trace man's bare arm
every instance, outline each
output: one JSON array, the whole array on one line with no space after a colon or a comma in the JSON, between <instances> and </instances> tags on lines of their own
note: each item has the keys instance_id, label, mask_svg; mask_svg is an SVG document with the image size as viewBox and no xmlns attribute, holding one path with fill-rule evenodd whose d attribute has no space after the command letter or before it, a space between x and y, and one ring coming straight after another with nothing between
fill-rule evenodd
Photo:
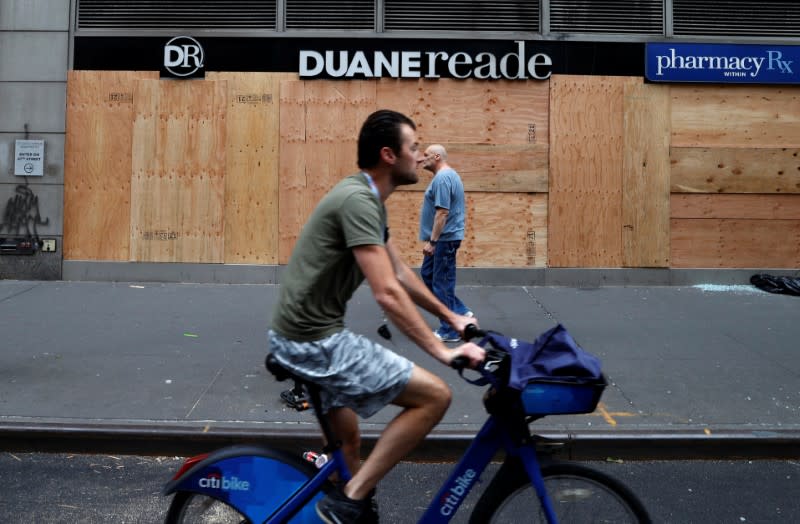
<instances>
[{"instance_id":1,"label":"man's bare arm","mask_svg":"<svg viewBox=\"0 0 800 524\"><path fill-rule=\"evenodd\" d=\"M417 345L444 364L449 364L454 357L462 354L468 358L472 366L477 366L484 357L483 349L469 342L451 351L442 342L437 339L420 314L405 287L396 277L394 267L387 248L377 245L366 245L353 248L355 259L366 278L377 302L392 322L396 326Z\"/></svg>"},{"instance_id":2,"label":"man's bare arm","mask_svg":"<svg viewBox=\"0 0 800 524\"><path fill-rule=\"evenodd\" d=\"M391 239L386 243L386 248L391 260L397 278L415 304L448 323L458 332L462 333L467 324L479 324L475 317L465 317L454 313L441 303L417 275L401 258Z\"/></svg>"}]
</instances>

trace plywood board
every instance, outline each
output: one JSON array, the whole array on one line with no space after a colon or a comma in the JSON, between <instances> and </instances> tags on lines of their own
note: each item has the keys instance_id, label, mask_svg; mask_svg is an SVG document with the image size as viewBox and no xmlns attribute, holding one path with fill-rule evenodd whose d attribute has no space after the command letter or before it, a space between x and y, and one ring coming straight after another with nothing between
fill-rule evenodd
<instances>
[{"instance_id":1,"label":"plywood board","mask_svg":"<svg viewBox=\"0 0 800 524\"><path fill-rule=\"evenodd\" d=\"M548 192L548 166L549 146L540 144L509 145L475 144L464 144L442 143L448 154L448 163L459 173L466 191L495 192ZM397 188L403 191L424 191L433 177L432 173L420 169L420 181L416 184Z\"/></svg>"},{"instance_id":2,"label":"plywood board","mask_svg":"<svg viewBox=\"0 0 800 524\"><path fill-rule=\"evenodd\" d=\"M711 85L695 86L671 85L672 143L672 147L797 147L800 143L800 87L796 86Z\"/></svg>"},{"instance_id":3,"label":"plywood board","mask_svg":"<svg viewBox=\"0 0 800 524\"><path fill-rule=\"evenodd\" d=\"M624 107L623 126L624 130L622 217L623 267L669 267L669 205L670 189L669 134L669 86L638 83L624 85Z\"/></svg>"},{"instance_id":4,"label":"plywood board","mask_svg":"<svg viewBox=\"0 0 800 524\"><path fill-rule=\"evenodd\" d=\"M466 195L466 227L465 238L458 253L457 263L459 267L545 267L547 263L547 194L473 192ZM419 223L422 195L415 192L396 192L386 201L391 237L404 259L409 265L418 266L422 263L422 243L418 238Z\"/></svg>"},{"instance_id":5,"label":"plywood board","mask_svg":"<svg viewBox=\"0 0 800 524\"><path fill-rule=\"evenodd\" d=\"M299 81L281 82L280 91L281 95L279 111L280 115L279 198L279 252L278 263L287 264L298 235L310 211L310 204L305 196L307 184L306 152L305 82Z\"/></svg>"},{"instance_id":6,"label":"plywood board","mask_svg":"<svg viewBox=\"0 0 800 524\"><path fill-rule=\"evenodd\" d=\"M679 268L800 268L800 220L714 219L671 219L671 266Z\"/></svg>"},{"instance_id":7,"label":"plywood board","mask_svg":"<svg viewBox=\"0 0 800 524\"><path fill-rule=\"evenodd\" d=\"M800 195L712 194L672 194L671 199L671 218L759 219L766 220L800 220Z\"/></svg>"},{"instance_id":8,"label":"plywood board","mask_svg":"<svg viewBox=\"0 0 800 524\"><path fill-rule=\"evenodd\" d=\"M673 147L670 152L671 160L671 191L687 193L800 193L800 148L743 148Z\"/></svg>"},{"instance_id":9,"label":"plywood board","mask_svg":"<svg viewBox=\"0 0 800 524\"><path fill-rule=\"evenodd\" d=\"M212 81L223 80L227 82L227 130L225 188L225 252L224 259L226 263L274 264L278 262L279 192L278 160L279 156L279 82L296 78L296 74L285 73L227 72L210 72L205 77Z\"/></svg>"},{"instance_id":10,"label":"plywood board","mask_svg":"<svg viewBox=\"0 0 800 524\"><path fill-rule=\"evenodd\" d=\"M422 196L419 192L401 191L395 191L385 203L388 215L390 234L393 243L400 253L401 257L408 265L416 267L420 266L422 261L422 244L418 238L420 213L422 202ZM456 264L463 265L463 256L459 256Z\"/></svg>"},{"instance_id":11,"label":"plywood board","mask_svg":"<svg viewBox=\"0 0 800 524\"><path fill-rule=\"evenodd\" d=\"M547 145L549 138L549 81L514 81L504 80L488 82L471 79L466 80L440 79L436 81L424 80L403 80L381 79L377 85L377 107L397 110L409 116L416 122L418 137L423 145L440 142L474 144L513 145L534 144Z\"/></svg>"},{"instance_id":12,"label":"plywood board","mask_svg":"<svg viewBox=\"0 0 800 524\"><path fill-rule=\"evenodd\" d=\"M158 78L158 72L112 71L68 71L67 92L65 155L63 254L65 260L91 260L122 261L129 259L130 204L131 152L135 83L137 79Z\"/></svg>"},{"instance_id":13,"label":"plywood board","mask_svg":"<svg viewBox=\"0 0 800 524\"><path fill-rule=\"evenodd\" d=\"M503 193L476 193L467 194L467 210L469 221L463 244L462 265L472 267L543 267L547 266L548 240L547 213L548 194Z\"/></svg>"},{"instance_id":14,"label":"plywood board","mask_svg":"<svg viewBox=\"0 0 800 524\"><path fill-rule=\"evenodd\" d=\"M554 75L551 79L551 115L548 245L548 264L552 267L620 267L622 263L622 187L624 86L640 80L622 77Z\"/></svg>"},{"instance_id":15,"label":"plywood board","mask_svg":"<svg viewBox=\"0 0 800 524\"><path fill-rule=\"evenodd\" d=\"M357 142L360 129L367 116L376 110L374 81L337 82L333 81L313 81L309 82L287 82L282 84L280 116L281 120L280 201L281 206L279 259L280 263L286 263L299 233L316 204L339 180L358 171L357 160ZM298 154L304 156L302 160L295 158Z\"/></svg>"},{"instance_id":16,"label":"plywood board","mask_svg":"<svg viewBox=\"0 0 800 524\"><path fill-rule=\"evenodd\" d=\"M224 229L226 146L226 112L227 86L225 81L161 81L143 80L136 83L134 109L132 201L131 226L131 257L133 261L219 263L224 261Z\"/></svg>"}]
</instances>

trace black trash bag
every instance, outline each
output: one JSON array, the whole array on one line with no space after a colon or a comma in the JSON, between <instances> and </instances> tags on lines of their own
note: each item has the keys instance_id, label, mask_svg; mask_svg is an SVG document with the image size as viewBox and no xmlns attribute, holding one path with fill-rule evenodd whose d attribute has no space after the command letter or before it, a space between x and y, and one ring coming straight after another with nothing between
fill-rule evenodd
<instances>
[{"instance_id":1,"label":"black trash bag","mask_svg":"<svg viewBox=\"0 0 800 524\"><path fill-rule=\"evenodd\" d=\"M750 282L755 286L762 290L772 293L789 295L800 296L800 278L796 278L784 276L775 276L767 274L755 274L750 278Z\"/></svg>"}]
</instances>

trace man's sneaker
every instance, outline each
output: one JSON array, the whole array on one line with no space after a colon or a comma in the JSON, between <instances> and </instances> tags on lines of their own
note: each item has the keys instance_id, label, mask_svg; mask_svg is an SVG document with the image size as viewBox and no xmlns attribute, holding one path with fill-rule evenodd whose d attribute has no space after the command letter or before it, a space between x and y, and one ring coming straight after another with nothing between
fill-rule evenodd
<instances>
[{"instance_id":1,"label":"man's sneaker","mask_svg":"<svg viewBox=\"0 0 800 524\"><path fill-rule=\"evenodd\" d=\"M369 500L354 500L349 498L337 487L316 503L316 511L319 517L327 524L348 524L359 523L363 520L369 504Z\"/></svg>"},{"instance_id":2,"label":"man's sneaker","mask_svg":"<svg viewBox=\"0 0 800 524\"><path fill-rule=\"evenodd\" d=\"M443 335L439 330L435 330L434 334L440 341L445 342L457 342L461 340L459 335L456 333L447 333Z\"/></svg>"},{"instance_id":3,"label":"man's sneaker","mask_svg":"<svg viewBox=\"0 0 800 524\"><path fill-rule=\"evenodd\" d=\"M474 317L474 315L473 311L469 310L463 314L463 316L470 317Z\"/></svg>"}]
</instances>

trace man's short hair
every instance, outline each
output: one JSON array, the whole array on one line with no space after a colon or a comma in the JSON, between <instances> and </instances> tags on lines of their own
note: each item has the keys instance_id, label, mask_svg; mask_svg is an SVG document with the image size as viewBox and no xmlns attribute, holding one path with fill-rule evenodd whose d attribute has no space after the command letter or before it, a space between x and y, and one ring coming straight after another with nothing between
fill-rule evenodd
<instances>
[{"instance_id":1,"label":"man's short hair","mask_svg":"<svg viewBox=\"0 0 800 524\"><path fill-rule=\"evenodd\" d=\"M398 155L402 144L401 125L406 124L416 131L416 125L410 118L398 112L384 109L372 113L363 124L358 138L358 166L362 169L369 169L378 165L380 158L380 150L384 147L389 147Z\"/></svg>"}]
</instances>

